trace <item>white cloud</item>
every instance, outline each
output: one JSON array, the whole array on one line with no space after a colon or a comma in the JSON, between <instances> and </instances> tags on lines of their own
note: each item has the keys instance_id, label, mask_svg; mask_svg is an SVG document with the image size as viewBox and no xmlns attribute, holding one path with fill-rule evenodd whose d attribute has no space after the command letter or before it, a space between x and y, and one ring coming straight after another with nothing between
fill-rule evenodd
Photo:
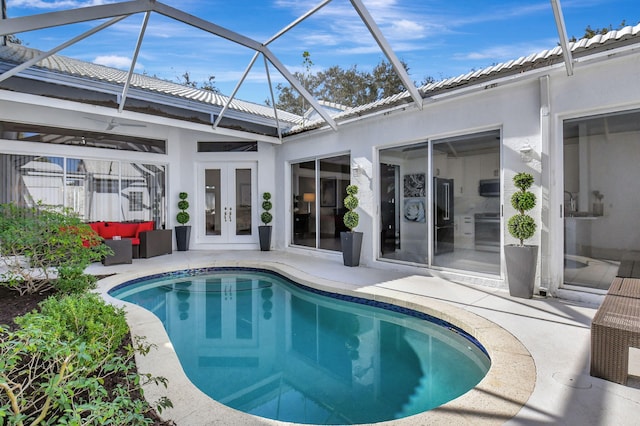
<instances>
[{"instance_id":1,"label":"white cloud","mask_svg":"<svg viewBox=\"0 0 640 426\"><path fill-rule=\"evenodd\" d=\"M7 8L16 7L53 10L62 9L67 9L92 6L114 3L114 0L90 0L86 1L76 0L55 0L51 1L37 0L7 0Z\"/></svg>"},{"instance_id":2,"label":"white cloud","mask_svg":"<svg viewBox=\"0 0 640 426\"><path fill-rule=\"evenodd\" d=\"M389 38L395 38L404 40L413 39L422 39L425 35L425 27L422 25L414 21L406 19L402 19L395 22L391 25L391 30L389 34Z\"/></svg>"},{"instance_id":3,"label":"white cloud","mask_svg":"<svg viewBox=\"0 0 640 426\"><path fill-rule=\"evenodd\" d=\"M131 64L131 58L115 55L102 55L96 57L92 62L96 64L115 68L128 70ZM137 61L135 68L137 70L144 69L144 66Z\"/></svg>"}]
</instances>

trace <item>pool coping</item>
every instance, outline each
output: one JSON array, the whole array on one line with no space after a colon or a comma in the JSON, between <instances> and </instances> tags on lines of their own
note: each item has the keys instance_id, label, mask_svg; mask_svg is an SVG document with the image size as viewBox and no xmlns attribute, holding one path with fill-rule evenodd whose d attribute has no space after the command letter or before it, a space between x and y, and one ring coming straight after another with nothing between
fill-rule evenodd
<instances>
[{"instance_id":1,"label":"pool coping","mask_svg":"<svg viewBox=\"0 0 640 426\"><path fill-rule=\"evenodd\" d=\"M144 308L113 298L106 292L128 281L158 273L215 267L233 267L266 269L280 274L300 284L323 291L388 303L434 316L464 330L483 345L491 358L491 366L487 374L476 387L459 397L433 410L397 420L375 423L379 425L400 426L420 424L443 424L498 425L515 416L528 400L534 389L536 377L536 368L532 356L520 341L500 326L478 315L444 302L430 298L374 285L351 287L347 284L310 275L289 265L277 262L244 260L240 261L209 261L187 265L183 268L170 267L118 274L100 280L96 291L108 302L125 308L132 335L143 336L157 348L144 356L135 356L139 371L167 378L168 382L167 388L149 384L144 387L145 396L152 404L163 396L168 396L174 407L161 411L163 419L172 420L178 425L243 425L252 424L277 425L292 424L254 416L228 407L214 400L195 387L185 375L162 324L158 318Z\"/></svg>"}]
</instances>

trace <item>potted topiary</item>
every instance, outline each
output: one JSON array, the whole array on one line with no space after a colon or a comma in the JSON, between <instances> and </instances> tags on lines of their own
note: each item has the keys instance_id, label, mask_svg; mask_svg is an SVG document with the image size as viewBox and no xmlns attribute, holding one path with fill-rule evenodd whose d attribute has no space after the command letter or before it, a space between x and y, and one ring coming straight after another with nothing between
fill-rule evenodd
<instances>
[{"instance_id":1,"label":"potted topiary","mask_svg":"<svg viewBox=\"0 0 640 426\"><path fill-rule=\"evenodd\" d=\"M175 229L177 248L178 251L188 251L191 229L191 225L186 225L190 219L189 213L185 210L189 209L189 204L187 200L188 194L185 192L179 192L179 201L177 205L180 210L176 216L176 219L180 226L176 226Z\"/></svg>"},{"instance_id":2,"label":"potted topiary","mask_svg":"<svg viewBox=\"0 0 640 426\"><path fill-rule=\"evenodd\" d=\"M271 243L272 227L268 224L270 224L273 218L272 214L269 212L272 208L271 195L269 192L264 192L262 205L263 211L261 215L261 220L263 225L259 226L259 235L260 247L261 251L269 251Z\"/></svg>"},{"instance_id":3,"label":"potted topiary","mask_svg":"<svg viewBox=\"0 0 640 426\"><path fill-rule=\"evenodd\" d=\"M505 245L505 258L510 296L525 298L531 298L533 294L537 263L538 245L525 245L524 241L531 238L535 234L536 226L535 219L526 213L536 206L536 195L527 190L532 186L534 179L530 173L517 173L513 178L514 186L520 190L511 195L511 204L519 212L510 218L507 225L509 233L515 238L519 240L519 244Z\"/></svg>"},{"instance_id":4,"label":"potted topiary","mask_svg":"<svg viewBox=\"0 0 640 426\"><path fill-rule=\"evenodd\" d=\"M347 195L344 200L344 207L349 210L345 214L343 220L344 224L350 231L340 232L343 257L343 262L345 266L358 266L359 264L361 249L363 233L354 231L359 222L359 215L355 210L358 206L359 202L356 196L359 188L355 185L349 185L346 189Z\"/></svg>"}]
</instances>

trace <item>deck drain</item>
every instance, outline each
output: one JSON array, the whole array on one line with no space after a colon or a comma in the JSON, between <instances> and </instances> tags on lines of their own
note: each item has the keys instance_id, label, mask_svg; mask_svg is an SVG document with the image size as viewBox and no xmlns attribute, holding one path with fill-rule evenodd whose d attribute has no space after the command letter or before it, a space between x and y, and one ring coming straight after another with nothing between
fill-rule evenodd
<instances>
[{"instance_id":1,"label":"deck drain","mask_svg":"<svg viewBox=\"0 0 640 426\"><path fill-rule=\"evenodd\" d=\"M582 389L588 389L592 387L591 377L586 375L566 374L568 373L555 372L552 377L558 382L564 385L575 388Z\"/></svg>"}]
</instances>

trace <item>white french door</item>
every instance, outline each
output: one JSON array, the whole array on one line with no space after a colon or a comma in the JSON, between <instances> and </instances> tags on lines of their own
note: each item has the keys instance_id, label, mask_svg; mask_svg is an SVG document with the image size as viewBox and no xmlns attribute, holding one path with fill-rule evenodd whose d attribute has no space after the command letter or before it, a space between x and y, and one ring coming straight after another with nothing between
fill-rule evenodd
<instances>
[{"instance_id":1,"label":"white french door","mask_svg":"<svg viewBox=\"0 0 640 426\"><path fill-rule=\"evenodd\" d=\"M199 197L198 240L204 243L255 243L257 239L255 231L256 216L254 202L256 198L256 162L199 163L198 177Z\"/></svg>"}]
</instances>

